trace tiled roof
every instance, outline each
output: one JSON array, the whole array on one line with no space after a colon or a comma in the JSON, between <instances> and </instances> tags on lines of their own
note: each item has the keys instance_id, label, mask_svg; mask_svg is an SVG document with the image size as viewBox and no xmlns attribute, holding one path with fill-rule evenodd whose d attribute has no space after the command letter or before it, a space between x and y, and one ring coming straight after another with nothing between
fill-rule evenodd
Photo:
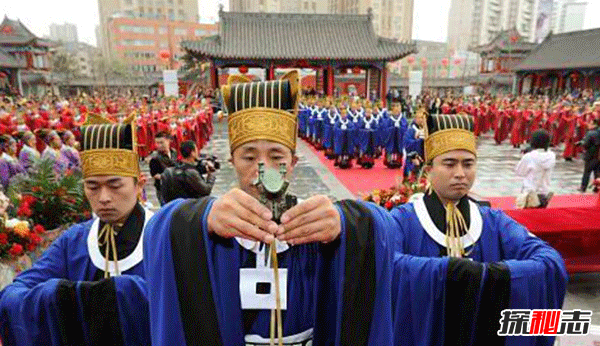
<instances>
[{"instance_id":1,"label":"tiled roof","mask_svg":"<svg viewBox=\"0 0 600 346\"><path fill-rule=\"evenodd\" d=\"M38 38L26 28L20 21L16 20L12 20L5 16L0 26L0 44L4 43L23 44L32 41Z\"/></svg>"},{"instance_id":2,"label":"tiled roof","mask_svg":"<svg viewBox=\"0 0 600 346\"><path fill-rule=\"evenodd\" d=\"M0 48L0 68L25 68L26 66L26 62L20 62L10 55L10 53L6 52Z\"/></svg>"},{"instance_id":3,"label":"tiled roof","mask_svg":"<svg viewBox=\"0 0 600 346\"><path fill-rule=\"evenodd\" d=\"M593 29L591 30L579 31L555 35L549 35L520 65L515 68L516 71L539 70L589 68L596 68L600 67L600 29Z\"/></svg>"},{"instance_id":4,"label":"tiled roof","mask_svg":"<svg viewBox=\"0 0 600 346\"><path fill-rule=\"evenodd\" d=\"M470 48L471 51L480 53L487 52L491 52L497 50L505 52L514 51L521 51L528 52L534 49L538 45L535 43L531 43L524 40L517 30L513 28L514 29L501 31L496 37L487 44L482 45Z\"/></svg>"},{"instance_id":5,"label":"tiled roof","mask_svg":"<svg viewBox=\"0 0 600 346\"><path fill-rule=\"evenodd\" d=\"M197 55L211 58L250 59L325 59L348 60L396 60L416 52L416 46L413 42L401 43L377 36L372 27L370 15L293 14L283 13L256 13L220 12L220 34L195 41L183 41L181 47Z\"/></svg>"}]
</instances>

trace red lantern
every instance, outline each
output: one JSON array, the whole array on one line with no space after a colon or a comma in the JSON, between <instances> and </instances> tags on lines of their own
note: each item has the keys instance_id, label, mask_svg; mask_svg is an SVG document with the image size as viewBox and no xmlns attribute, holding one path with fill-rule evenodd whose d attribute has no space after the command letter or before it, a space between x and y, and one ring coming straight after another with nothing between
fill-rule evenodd
<instances>
[{"instance_id":1,"label":"red lantern","mask_svg":"<svg viewBox=\"0 0 600 346\"><path fill-rule=\"evenodd\" d=\"M456 58L454 61L454 64L457 66L461 64L462 60L460 58Z\"/></svg>"},{"instance_id":2,"label":"red lantern","mask_svg":"<svg viewBox=\"0 0 600 346\"><path fill-rule=\"evenodd\" d=\"M239 72L243 74L246 74L248 71L248 67L246 66L240 66L239 68Z\"/></svg>"},{"instance_id":3,"label":"red lantern","mask_svg":"<svg viewBox=\"0 0 600 346\"><path fill-rule=\"evenodd\" d=\"M359 67L355 67L352 69L352 73L355 74L360 74L361 70L361 68Z\"/></svg>"},{"instance_id":4,"label":"red lantern","mask_svg":"<svg viewBox=\"0 0 600 346\"><path fill-rule=\"evenodd\" d=\"M413 65L415 61L415 57L411 55L411 57L410 55L407 59L407 61L409 65Z\"/></svg>"},{"instance_id":5,"label":"red lantern","mask_svg":"<svg viewBox=\"0 0 600 346\"><path fill-rule=\"evenodd\" d=\"M449 64L449 60L448 58L444 58L441 60L442 66L447 67Z\"/></svg>"},{"instance_id":6,"label":"red lantern","mask_svg":"<svg viewBox=\"0 0 600 346\"><path fill-rule=\"evenodd\" d=\"M165 60L169 59L171 55L170 51L166 50L162 50L160 51L159 52L159 57L164 60Z\"/></svg>"},{"instance_id":7,"label":"red lantern","mask_svg":"<svg viewBox=\"0 0 600 346\"><path fill-rule=\"evenodd\" d=\"M428 64L427 58L423 57L421 60L421 65L424 67L426 67Z\"/></svg>"}]
</instances>

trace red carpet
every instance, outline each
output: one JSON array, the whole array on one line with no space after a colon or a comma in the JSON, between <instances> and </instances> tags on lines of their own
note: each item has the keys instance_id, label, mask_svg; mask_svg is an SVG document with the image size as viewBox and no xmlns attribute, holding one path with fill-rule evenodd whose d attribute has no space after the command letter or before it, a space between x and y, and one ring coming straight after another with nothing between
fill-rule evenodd
<instances>
[{"instance_id":1,"label":"red carpet","mask_svg":"<svg viewBox=\"0 0 600 346\"><path fill-rule=\"evenodd\" d=\"M383 156L379 159L375 159L375 165L370 169L365 169L356 164L355 160L353 160L353 167L349 169L340 169L334 166L334 161L326 158L323 151L317 150L307 142L304 143L317 155L319 159L336 177L350 192L356 196L370 191L377 188L388 188L394 186L397 182L396 178L401 179L402 169L390 169L384 166L383 161Z\"/></svg>"},{"instance_id":2,"label":"red carpet","mask_svg":"<svg viewBox=\"0 0 600 346\"><path fill-rule=\"evenodd\" d=\"M354 163L353 169L340 169L334 166L334 161L326 158L323 151L319 151L307 142L305 142L310 149L319 159L336 177L348 190L356 196L367 193L377 188L386 189L391 187L397 184L397 179L401 179L402 169L389 169L383 165L383 157L375 160L375 164L373 168L369 169L364 169ZM548 207L551 208L576 207L589 207L600 205L597 194L572 194L570 195L557 195L552 198ZM506 196L504 197L486 197L482 199L489 200L494 208L506 210L515 209L515 196Z\"/></svg>"}]
</instances>

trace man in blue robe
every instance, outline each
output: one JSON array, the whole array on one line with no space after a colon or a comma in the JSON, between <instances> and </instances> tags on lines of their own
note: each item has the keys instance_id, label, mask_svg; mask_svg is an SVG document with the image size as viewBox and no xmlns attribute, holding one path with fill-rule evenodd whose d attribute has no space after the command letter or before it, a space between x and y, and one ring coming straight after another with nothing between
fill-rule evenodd
<instances>
[{"instance_id":1,"label":"man in blue robe","mask_svg":"<svg viewBox=\"0 0 600 346\"><path fill-rule=\"evenodd\" d=\"M378 137L378 125L376 120L372 113L372 108L366 108L364 117L360 123L358 133L358 141L359 153L357 161L358 164L365 168L372 168L374 164L374 160L379 142Z\"/></svg>"},{"instance_id":2,"label":"man in blue robe","mask_svg":"<svg viewBox=\"0 0 600 346\"><path fill-rule=\"evenodd\" d=\"M348 113L347 109L343 108L340 111L340 115L334 127L334 143L335 165L343 169L350 168L352 167L352 158L354 154L354 139L352 135L354 132L354 124L347 115Z\"/></svg>"},{"instance_id":3,"label":"man in blue robe","mask_svg":"<svg viewBox=\"0 0 600 346\"><path fill-rule=\"evenodd\" d=\"M404 135L403 140L403 147L406 154L404 170L404 176L406 177L413 173L417 173L420 171L424 156L424 140L425 134L424 130L425 112L421 109L415 113L414 119Z\"/></svg>"},{"instance_id":4,"label":"man in blue robe","mask_svg":"<svg viewBox=\"0 0 600 346\"><path fill-rule=\"evenodd\" d=\"M208 197L198 200L176 200L165 206L149 223L145 236L145 263L153 345L266 345L279 340L279 345L444 345L465 345L457 335L445 337L435 326L443 326L454 318L472 321L489 311L474 309L459 310L448 319L444 313L449 297L464 297L464 303L477 308L494 299L488 288L507 284L507 277L495 275L494 264L480 263L458 258L418 258L398 253L396 234L399 224L387 211L372 204L352 201L333 203L325 196L314 196L286 211L276 223L270 210L258 202L259 192L253 183L258 174L258 163L262 162L271 169L286 164L286 176L290 176L297 161L295 154L295 116L288 111L294 103L298 82L296 73L290 73L278 84L255 84L257 92L269 95L269 88L276 88L277 99L284 100L279 109L271 99L254 107L241 106L243 85L224 86L225 103L229 111L231 161L238 175L239 188L233 189L218 199ZM265 248L270 243L277 253L278 272L286 274L277 281ZM492 322L478 324L477 339L496 335ZM283 307L276 308L271 299L280 281ZM540 279L534 269L529 276L518 275L520 267L515 265L513 273L523 281ZM281 309L282 323L270 324L279 313ZM516 299L526 291L514 291ZM540 281L530 281L531 289ZM268 131L277 125L279 132ZM464 330L474 331L469 325Z\"/></svg>"},{"instance_id":5,"label":"man in blue robe","mask_svg":"<svg viewBox=\"0 0 600 346\"><path fill-rule=\"evenodd\" d=\"M400 104L394 104L391 109L392 109L391 114L387 117L385 119L384 125L379 127L382 129L383 139L382 141L385 147L385 158L384 162L387 167L392 168L399 168L402 166L403 152L403 138L408 126L406 119L401 112Z\"/></svg>"},{"instance_id":6,"label":"man in blue robe","mask_svg":"<svg viewBox=\"0 0 600 346\"><path fill-rule=\"evenodd\" d=\"M0 333L4 345L132 345L149 344L148 304L145 296L144 269L142 264L143 252L143 228L153 214L143 208L138 202L144 183L139 169L134 119L130 118L124 124L110 124L106 119L95 116L88 116L89 125L83 127L82 157L84 180L84 191L97 218L72 226L56 239L33 266L20 274L0 294ZM118 312L125 308L129 313L125 315Z\"/></svg>"},{"instance_id":7,"label":"man in blue robe","mask_svg":"<svg viewBox=\"0 0 600 346\"><path fill-rule=\"evenodd\" d=\"M473 131L473 118L465 114L452 115L432 115L427 118L425 145L426 172L430 185L428 192L409 203L394 209L391 213L399 225L397 241L398 249L403 253L415 256L465 258L481 263L492 263L485 274L503 278L503 283L471 293L483 297L478 308L482 312L477 319L466 319L450 318L473 308L459 297L471 300L466 292L458 292L456 297L447 297L445 308L446 322L444 332L444 337L459 340L461 346L473 340L485 341L481 335L481 323L498 330L500 313L503 309L560 309L563 302L567 278L563 260L559 253L501 211L484 206L469 198L468 193L474 183L477 159L476 140ZM502 338L497 335L484 342L496 345L553 345L554 337L547 336Z\"/></svg>"},{"instance_id":8,"label":"man in blue robe","mask_svg":"<svg viewBox=\"0 0 600 346\"><path fill-rule=\"evenodd\" d=\"M335 157L334 150L334 138L335 136L334 131L336 122L339 117L339 114L336 107L332 104L329 108L323 123L324 128L323 137L323 146L325 150L325 154L327 158L332 159Z\"/></svg>"}]
</instances>

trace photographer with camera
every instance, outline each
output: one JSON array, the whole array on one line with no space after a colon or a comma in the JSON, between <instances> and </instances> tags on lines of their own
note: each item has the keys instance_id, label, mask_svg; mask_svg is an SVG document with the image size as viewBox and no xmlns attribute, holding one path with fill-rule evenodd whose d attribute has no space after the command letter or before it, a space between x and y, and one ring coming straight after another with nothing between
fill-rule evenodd
<instances>
[{"instance_id":1,"label":"photographer with camera","mask_svg":"<svg viewBox=\"0 0 600 346\"><path fill-rule=\"evenodd\" d=\"M161 176L161 197L165 204L177 198L198 198L210 195L215 181L215 163L214 159L198 161L199 157L197 147L193 141L186 141L181 144L180 149L182 159L176 166L165 169ZM202 176L206 173L206 179Z\"/></svg>"},{"instance_id":2,"label":"photographer with camera","mask_svg":"<svg viewBox=\"0 0 600 346\"><path fill-rule=\"evenodd\" d=\"M583 157L584 163L584 169L581 186L579 190L581 192L585 192L588 185L591 173L594 172L594 177L596 178L600 177L600 163L599 159L600 139L600 132L598 128L600 119L595 119L588 123L588 131L583 139L576 145L581 145L586 150Z\"/></svg>"}]
</instances>

